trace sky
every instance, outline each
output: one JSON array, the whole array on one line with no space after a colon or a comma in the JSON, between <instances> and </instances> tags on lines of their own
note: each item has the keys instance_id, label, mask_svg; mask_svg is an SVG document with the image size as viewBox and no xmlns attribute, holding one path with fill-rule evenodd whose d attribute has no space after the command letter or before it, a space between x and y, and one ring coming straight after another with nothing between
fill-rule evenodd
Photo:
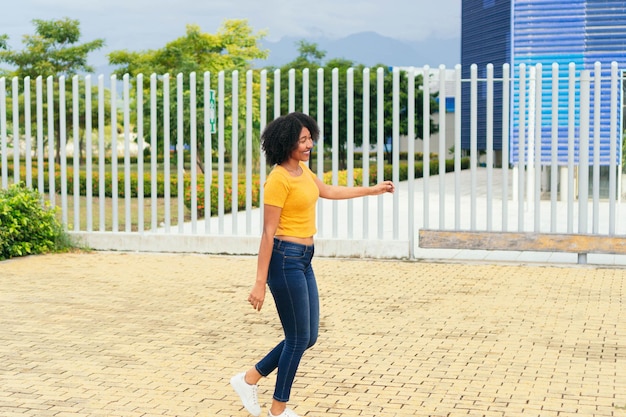
<instances>
[{"instance_id":1,"label":"sky","mask_svg":"<svg viewBox=\"0 0 626 417\"><path fill-rule=\"evenodd\" d=\"M81 43L101 38L105 40L106 45L101 51L102 56L113 50L141 51L161 48L168 42L184 35L186 24L198 24L203 32L215 33L226 19L247 19L254 33L266 31L265 39L273 42L285 37L297 37L312 41L316 38L323 37L334 39L361 32L373 31L385 36L405 41L419 41L429 39L460 39L461 0L318 0L314 1L290 0L177 0L173 1L157 0L16 0L3 7L0 16L0 34L8 34L11 49L22 50L22 35L34 33L33 19L47 20L67 17L80 21Z\"/></svg>"}]
</instances>

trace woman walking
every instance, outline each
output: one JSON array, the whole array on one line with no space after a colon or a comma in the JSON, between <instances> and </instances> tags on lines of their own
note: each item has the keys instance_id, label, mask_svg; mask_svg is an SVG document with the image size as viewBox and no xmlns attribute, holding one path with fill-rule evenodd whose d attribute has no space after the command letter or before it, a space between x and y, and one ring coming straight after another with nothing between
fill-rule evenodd
<instances>
[{"instance_id":1,"label":"woman walking","mask_svg":"<svg viewBox=\"0 0 626 417\"><path fill-rule=\"evenodd\" d=\"M270 288L284 332L284 339L253 367L232 377L230 383L240 398L245 409L254 416L260 416L261 410L257 395L257 384L261 378L278 369L272 404L268 412L268 417L298 417L287 405L295 375L305 350L314 345L318 337L319 317L319 303L317 286L311 263L314 251L313 235L317 232L315 222L315 209L318 198L335 199L345 199L394 192L394 184L389 180L370 187L349 187L326 185L307 166L311 150L319 135L319 128L315 120L306 114L294 112L277 118L266 126L261 138L263 150L269 164L273 166L264 186L264 212L263 227L257 263L256 281L247 300L254 309L260 311L266 297L266 285Z\"/></svg>"}]
</instances>

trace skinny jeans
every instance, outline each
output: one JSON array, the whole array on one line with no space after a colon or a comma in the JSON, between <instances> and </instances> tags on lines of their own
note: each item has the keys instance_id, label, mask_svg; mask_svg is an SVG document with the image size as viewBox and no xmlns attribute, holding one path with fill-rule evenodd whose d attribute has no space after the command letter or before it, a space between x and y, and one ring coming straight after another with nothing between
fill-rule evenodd
<instances>
[{"instance_id":1,"label":"skinny jeans","mask_svg":"<svg viewBox=\"0 0 626 417\"><path fill-rule=\"evenodd\" d=\"M254 366L262 376L267 376L278 367L275 390L273 396L276 401L287 402L290 397L291 388L300 362L305 350L314 345L318 337L319 321L319 298L317 285L311 262L314 252L314 245L304 245L285 241L275 238L272 256L270 262L267 282L273 297L284 332L284 339Z\"/></svg>"}]
</instances>

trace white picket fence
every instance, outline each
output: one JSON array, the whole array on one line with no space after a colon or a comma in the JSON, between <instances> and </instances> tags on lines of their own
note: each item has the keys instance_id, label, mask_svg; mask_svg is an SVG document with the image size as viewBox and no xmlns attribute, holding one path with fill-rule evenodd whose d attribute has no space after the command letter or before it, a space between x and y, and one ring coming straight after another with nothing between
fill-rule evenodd
<instances>
[{"instance_id":1,"label":"white picket fence","mask_svg":"<svg viewBox=\"0 0 626 417\"><path fill-rule=\"evenodd\" d=\"M320 201L318 206L316 251L318 255L409 259L429 257L429 252L419 248L416 240L419 228L585 233L605 235L626 235L626 215L621 205L621 102L622 70L614 63L608 70L597 65L594 70L570 71L566 78L551 80L552 106L543 106L546 81L541 67L516 67L514 75L505 64L501 78L493 78L493 66L488 66L482 79L473 65L470 78L462 79L460 65L452 71L445 68L408 68L407 102L400 101L400 69L393 69L393 92L384 92L384 69L363 70L363 109L354 108L354 68L346 72L346 97L340 97L339 71L332 70L332 132L321 131L313 170L323 176L325 159L331 160L333 184L339 181L339 102L347 103L347 182L354 185L353 169L362 168L366 179L371 163L375 163L378 181L383 179L385 139L382 128L385 118L393 121L392 149L393 181L397 183L396 194L345 201ZM69 80L0 78L0 178L3 189L18 181L42 190L47 183L51 193L45 196L61 208L61 217L69 232L87 246L103 250L114 250L253 254L257 252L262 222L262 209L252 206L252 177L258 172L262 185L268 168L262 157L258 166L253 162L254 140L273 116L280 113L280 97L269 104L266 89L273 75L274 91L288 90L289 110L307 112L311 86L317 86L317 114L324 115L323 71L289 71L289 85L280 87L280 72L249 71L244 74L245 97L239 98L240 73L202 74L205 89L199 97L196 93L196 75L157 76L129 78L77 76ZM178 195L184 195L182 176L186 175L182 151L174 162L169 160L171 144L179 151L188 143L192 161L196 159L199 139L205 144L202 160L209 175L200 177L195 163L190 166L192 210L185 208L182 198L172 199L169 178L177 178ZM400 135L400 123L406 123L407 137L416 137L415 114L415 79L418 74L425 76L423 110L425 118L435 117L440 127L436 136L426 126L423 141L408 140ZM218 176L218 211L206 220L197 215L196 186L202 177L207 191L213 174ZM568 164L558 163L559 116L564 110L558 94L562 88L572 99L567 102L569 148ZM224 212L226 156L230 159L233 190L243 175L246 183L245 210L238 210L237 192L232 195L232 213ZM461 170L461 102L470 99L470 168ZM152 195L156 194L156 174L163 174L165 181L165 205L162 217L157 214L156 199L144 199L143 174L150 171ZM424 178L400 182L400 148L407 149L408 176L413 179L417 145L423 148ZM486 92L486 153L478 152L478 91ZM215 94L216 107L205 106L203 133L216 124L218 132L198 137L196 102L210 99ZM156 164L157 108L162 103L165 162ZM443 104L436 115L430 107L429 95L437 90L440 97L454 97L455 113L447 114ZM111 173L113 187L110 229L105 224L104 175ZM493 152L494 114L502 114L502 153ZM363 112L364 125L377 124L377 135L371 138L368 129L354 132L354 111ZM61 189L55 189L54 148L60 142ZM600 148L608 147L608 177L601 183ZM85 166L81 166L78 144L80 131L95 132L85 137ZM149 109L132 107L132 89L141 101L147 86ZM145 162L139 150L136 165L130 163L132 148L141 150L150 145L151 159ZM508 166L512 136L519 145L519 163ZM170 138L169 105L176 109L177 138ZM84 169L87 177L86 199L81 202L78 175ZM191 137L183 137L183 111L191 113ZM362 136L362 163L355 164L355 137ZM429 175L430 153L438 154L439 174ZM139 197L131 197L130 172L137 172ZM71 152L74 189L68 189L68 148ZM445 161L452 146L455 170L445 174ZM124 197L117 199L118 172L124 172ZM494 88L502 84L502 107L494 106ZM541 162L546 143L553 145L551 163ZM66 97L72 96L73 119L68 127ZM261 121L257 132L253 128L253 108L257 106ZM100 194L95 196L91 172L98 172ZM124 155L121 168L114 157L107 167L104 155ZM245 125L245 145L239 150L239 125ZM117 132L107 133L106 125L123 127L119 145ZM392 114L384 114L384 96L392 100ZM230 125L232 147L226 149L225 127ZM470 98L462 97L462 84L470 84ZM171 81L177 83L177 97L169 97ZM190 84L190 97L182 98L184 81ZM302 91L295 91L295 77L303 77ZM131 132L131 111L136 112L136 132ZM33 179L33 163L42 168L49 161L48 172L40 168ZM212 141L217 141L217 160L210 153ZM376 102L371 102L370 88L377 89ZM614 191L601 198L601 186ZM400 108L406 109L407 118L400 121ZM150 120L150 131L144 131L143 120ZM9 160L15 169L11 179L8 174ZM47 106L58 95L58 107ZM204 205L210 207L210 194L206 193ZM227 90L234 93L226 107ZM503 168L495 167L497 159L504 161ZM61 123L55 128L55 111ZM150 227L142 226L149 215ZM85 112L84 120L79 118L79 110ZM306 103L296 110L295 102ZM609 124L608 134L600 127ZM122 219L117 214L123 204ZM609 112L597 111L603 105ZM317 119L323 128L323 115ZM252 82L257 74L261 83ZM245 105L245 115L238 112Z\"/></svg>"}]
</instances>

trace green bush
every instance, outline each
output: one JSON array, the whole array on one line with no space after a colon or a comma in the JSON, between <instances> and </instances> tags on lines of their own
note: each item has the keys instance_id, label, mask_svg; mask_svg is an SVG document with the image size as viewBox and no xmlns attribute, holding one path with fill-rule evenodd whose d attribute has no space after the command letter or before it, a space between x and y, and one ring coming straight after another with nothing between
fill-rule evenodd
<instances>
[{"instance_id":1,"label":"green bush","mask_svg":"<svg viewBox=\"0 0 626 417\"><path fill-rule=\"evenodd\" d=\"M231 173L224 173L224 212L228 213L232 212L232 177ZM197 201L198 217L205 217L205 199L204 178L203 174L199 174L197 181ZM238 205L238 210L244 210L246 203L246 178L241 176L238 179L237 201ZM251 192L252 190L252 199L251 203L253 207L259 207L260 203L260 177L257 173L252 176ZM218 179L214 176L210 185L211 189L211 214L216 216L218 209L218 190ZM187 208L191 210L191 184L186 182L184 199L184 203Z\"/></svg>"},{"instance_id":2,"label":"green bush","mask_svg":"<svg viewBox=\"0 0 626 417\"><path fill-rule=\"evenodd\" d=\"M70 239L55 216L55 209L50 207L49 202L43 203L37 191L27 188L22 184L15 184L4 190L0 190L0 261L14 257L65 250L71 247Z\"/></svg>"},{"instance_id":3,"label":"green bush","mask_svg":"<svg viewBox=\"0 0 626 417\"><path fill-rule=\"evenodd\" d=\"M152 197L151 174L146 172L142 175L144 197L163 198L165 194L165 178L162 172L157 172L156 185L156 195ZM231 212L232 194L232 184L230 172L224 172L224 209L226 213ZM205 209L204 204L204 175L199 173L197 179L197 197L198 215L203 218ZM188 172L183 175L184 203L187 208L191 208L191 178ZM218 193L217 176L213 174L213 180L211 186L211 214L217 213L218 207ZM245 177L240 175L238 189L238 209L245 209L245 196L246 190ZM258 208L260 191L259 174L254 174L252 185L252 205ZM132 170L129 177L130 185L130 197L134 198L138 197L138 188L139 178L136 170ZM110 198L113 194L113 184L111 171L107 170L104 174L104 196ZM175 169L170 171L170 197L178 197L178 177ZM121 198L125 197L125 172L119 172L117 176L117 196ZM74 173L72 165L67 165L66 184L68 193L72 194L74 189ZM92 173L92 194L98 197L100 184L99 171L95 169ZM86 173L82 171L79 174L79 194L85 197L87 186ZM400 181L408 180L408 165L407 161L401 161L398 168ZM369 185L378 183L376 164L371 164L369 171ZM353 169L354 185L358 186L363 184L362 168ZM60 168L57 164L55 168L55 192L59 193L61 189L61 177ZM423 176L423 161L417 160L414 166L414 177L419 178ZM439 171L439 159L431 159L430 164L430 175L437 175ZM383 175L385 180L393 180L393 169L391 165L385 164ZM347 170L338 171L338 185L347 185ZM46 179L43 192L49 192L48 169L47 161L44 165ZM454 170L454 160L446 160L445 172L450 172ZM332 172L326 172L322 180L328 184L332 184ZM467 169L470 162L469 158L461 158L461 169ZM32 174L35 188L37 181L37 167L34 163ZM21 164L21 178L25 177L25 165ZM9 163L9 176L11 176L13 167Z\"/></svg>"}]
</instances>

